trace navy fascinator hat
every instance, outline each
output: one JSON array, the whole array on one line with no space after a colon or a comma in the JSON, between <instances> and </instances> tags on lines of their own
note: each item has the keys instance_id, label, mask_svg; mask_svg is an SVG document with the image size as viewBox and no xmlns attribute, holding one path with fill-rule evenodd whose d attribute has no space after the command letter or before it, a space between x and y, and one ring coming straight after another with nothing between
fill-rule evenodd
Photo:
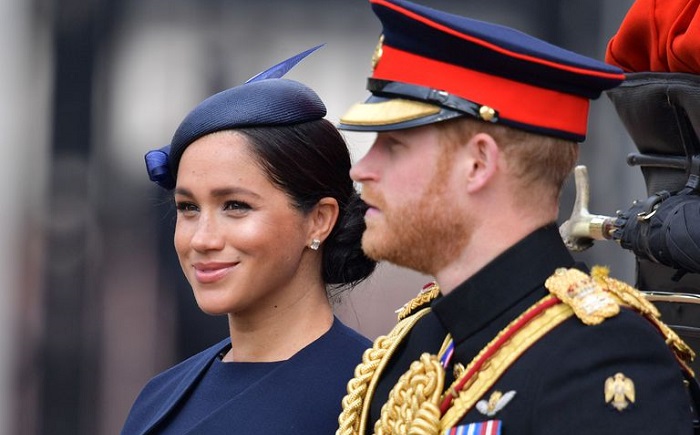
<instances>
[{"instance_id":1,"label":"navy fascinator hat","mask_svg":"<svg viewBox=\"0 0 700 435\"><path fill-rule=\"evenodd\" d=\"M186 116L177 129L170 144L156 150L149 151L145 156L145 162L150 180L169 191L174 188L180 159L185 149L198 138L214 132L242 127L290 125L321 119L326 115L326 108L318 95L310 88L296 81L281 78L284 74L305 57L323 45L319 45L296 55L256 75L241 85L220 92L205 99Z\"/></svg>"}]
</instances>

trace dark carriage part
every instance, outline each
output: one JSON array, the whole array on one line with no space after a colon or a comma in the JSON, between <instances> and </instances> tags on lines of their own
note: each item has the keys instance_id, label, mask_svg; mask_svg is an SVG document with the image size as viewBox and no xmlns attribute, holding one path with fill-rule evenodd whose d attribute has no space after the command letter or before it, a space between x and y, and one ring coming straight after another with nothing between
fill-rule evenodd
<instances>
[{"instance_id":1,"label":"dark carriage part","mask_svg":"<svg viewBox=\"0 0 700 435\"><path fill-rule=\"evenodd\" d=\"M690 158L699 153L698 139L700 135L700 75L681 73L668 73L643 72L626 74L627 78L620 86L606 92L627 131L641 154L631 155L627 162L640 166L650 196L659 191L668 191L673 192L681 190L688 180L688 166ZM678 164L683 159L685 164Z\"/></svg>"},{"instance_id":2,"label":"dark carriage part","mask_svg":"<svg viewBox=\"0 0 700 435\"><path fill-rule=\"evenodd\" d=\"M700 144L700 74L643 72L627 74L627 79L620 87L606 92L639 152L628 156L629 166L640 166L649 196L645 201L637 201L625 212L618 213L613 238L618 240L621 246L634 252L637 260L636 272L637 278L636 287L645 292L661 313L661 318L697 352L700 347ZM696 358L691 367L700 374L700 360Z\"/></svg>"},{"instance_id":3,"label":"dark carriage part","mask_svg":"<svg viewBox=\"0 0 700 435\"><path fill-rule=\"evenodd\" d=\"M693 283L689 287L690 293L700 293L700 279L683 275L700 273L700 197L698 188L700 176L700 75L677 73L642 72L628 74L625 82L620 86L607 92L623 124L640 152L628 157L628 164L641 167L649 197L643 201L636 201L627 211L619 213L613 238L618 240L623 248L633 251L638 259L636 284L641 290L652 291L672 287L681 279Z\"/></svg>"}]
</instances>

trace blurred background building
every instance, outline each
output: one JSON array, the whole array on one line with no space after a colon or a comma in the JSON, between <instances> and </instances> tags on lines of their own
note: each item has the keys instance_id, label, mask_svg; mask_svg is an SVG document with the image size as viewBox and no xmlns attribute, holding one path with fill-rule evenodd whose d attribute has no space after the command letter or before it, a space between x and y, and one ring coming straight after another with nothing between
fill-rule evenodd
<instances>
[{"instance_id":1,"label":"blurred background building","mask_svg":"<svg viewBox=\"0 0 700 435\"><path fill-rule=\"evenodd\" d=\"M206 96L237 84L282 59L319 43L327 44L287 75L311 85L327 103L330 119L335 121L349 105L364 97L371 55L381 29L365 0L0 0L0 199L1 290L0 297L0 434L117 434L136 394L152 375L227 335L225 319L200 314L180 271L172 248L173 210L167 197L146 179L143 153L166 144L184 115ZM599 59L633 0L421 0L426 5L514 27L564 47ZM581 150L591 178L591 213L610 214L647 195L639 169L626 167L625 156L635 149L605 96L593 103L590 135ZM338 302L338 316L372 338L390 329L396 310L431 278L384 264L374 277ZM610 243L600 243L577 257L590 263L610 265L613 276L629 281L634 279L633 255ZM373 139L370 134L346 134L355 158L362 156ZM565 191L561 220L568 218L574 198L572 181Z\"/></svg>"}]
</instances>

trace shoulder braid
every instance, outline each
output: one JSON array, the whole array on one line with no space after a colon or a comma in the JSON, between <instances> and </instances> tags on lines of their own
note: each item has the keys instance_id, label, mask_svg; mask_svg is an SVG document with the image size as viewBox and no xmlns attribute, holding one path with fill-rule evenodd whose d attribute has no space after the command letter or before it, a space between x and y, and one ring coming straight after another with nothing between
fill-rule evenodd
<instances>
[{"instance_id":1,"label":"shoulder braid","mask_svg":"<svg viewBox=\"0 0 700 435\"><path fill-rule=\"evenodd\" d=\"M399 321L388 335L377 337L371 348L366 350L362 357L362 361L355 369L354 377L348 383L347 389L348 393L342 400L343 410L338 418L339 428L335 435L353 435L364 434L369 416L369 403L365 403L366 397L371 396L381 373L396 349L411 329L422 317L430 312L429 303L440 295L440 287L434 282L430 282L423 287L416 297L412 299L397 311ZM426 412L433 416L425 418L440 419L440 412L438 408ZM439 395L442 391L442 383L438 388L432 388ZM384 409L387 405L382 406L382 416L386 415ZM424 358L430 358L430 354L425 354Z\"/></svg>"},{"instance_id":2,"label":"shoulder braid","mask_svg":"<svg viewBox=\"0 0 700 435\"><path fill-rule=\"evenodd\" d=\"M557 269L545 284L549 290L564 302L571 306L578 317L586 324L598 324L605 318L617 315L620 306L626 306L636 311L654 325L661 334L683 368L690 373L694 373L689 365L695 359L695 353L671 328L661 321L658 309L645 297L644 293L624 282L610 277L608 268L601 266L592 266L590 276L576 269Z\"/></svg>"},{"instance_id":3,"label":"shoulder braid","mask_svg":"<svg viewBox=\"0 0 700 435\"><path fill-rule=\"evenodd\" d=\"M379 376L396 349L401 343L403 339L417 322L430 311L430 308L423 308L416 311L418 306L422 306L439 295L439 287L434 283L425 286L419 295L407 304L400 310L404 315L399 317L399 321L388 335L378 337L374 342L372 347L364 352L361 363L355 368L354 377L348 382L346 395L342 400L342 411L339 417L339 428L335 435L353 435L364 434L370 404L365 402L366 397L372 395ZM426 294L432 295L430 299L426 301ZM413 307L410 312L406 311L406 307Z\"/></svg>"},{"instance_id":4,"label":"shoulder braid","mask_svg":"<svg viewBox=\"0 0 700 435\"><path fill-rule=\"evenodd\" d=\"M426 307L435 299L440 295L440 289L437 283L433 281L424 285L419 294L407 303L397 311L399 321L409 316Z\"/></svg>"}]
</instances>

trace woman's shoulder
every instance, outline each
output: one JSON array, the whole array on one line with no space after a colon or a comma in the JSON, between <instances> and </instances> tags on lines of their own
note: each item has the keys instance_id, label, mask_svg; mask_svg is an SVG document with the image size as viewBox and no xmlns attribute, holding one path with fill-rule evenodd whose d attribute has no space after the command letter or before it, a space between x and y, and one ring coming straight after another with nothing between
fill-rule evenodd
<instances>
[{"instance_id":1,"label":"woman's shoulder","mask_svg":"<svg viewBox=\"0 0 700 435\"><path fill-rule=\"evenodd\" d=\"M340 340L345 340L349 342L353 342L364 348L370 347L373 343L369 339L356 330L344 324L339 318L335 317L334 322L329 332L335 336Z\"/></svg>"},{"instance_id":2,"label":"woman's shoulder","mask_svg":"<svg viewBox=\"0 0 700 435\"><path fill-rule=\"evenodd\" d=\"M182 381L188 377L195 378L204 370L213 359L217 355L230 344L230 339L227 338L216 344L211 346L165 370L150 379L141 392L141 396L149 396L155 393L169 391L182 385Z\"/></svg>"},{"instance_id":3,"label":"woman's shoulder","mask_svg":"<svg viewBox=\"0 0 700 435\"><path fill-rule=\"evenodd\" d=\"M135 428L143 426L155 419L171 406L195 381L208 366L211 361L230 343L230 339L226 339L194 355L151 378L143 388L134 402L128 416L122 433L133 433L137 432Z\"/></svg>"},{"instance_id":4,"label":"woman's shoulder","mask_svg":"<svg viewBox=\"0 0 700 435\"><path fill-rule=\"evenodd\" d=\"M355 365L361 361L362 354L367 348L371 347L371 341L355 330L347 326L339 318L334 318L334 321L330 329L323 335L296 354L293 359L297 362L304 364L310 360L316 361L325 366L332 367L339 369L347 367L354 368Z\"/></svg>"}]
</instances>

